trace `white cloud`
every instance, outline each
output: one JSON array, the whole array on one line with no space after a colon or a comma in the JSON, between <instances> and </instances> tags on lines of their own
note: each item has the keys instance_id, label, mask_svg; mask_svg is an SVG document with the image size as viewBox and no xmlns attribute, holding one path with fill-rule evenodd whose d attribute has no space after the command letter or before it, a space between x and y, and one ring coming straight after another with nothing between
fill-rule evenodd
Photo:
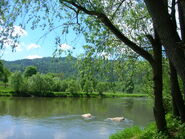
<instances>
[{"instance_id":1,"label":"white cloud","mask_svg":"<svg viewBox=\"0 0 185 139\"><path fill-rule=\"evenodd\" d=\"M32 59L43 58L42 56L36 55L31 55L24 58L28 59Z\"/></svg>"},{"instance_id":2,"label":"white cloud","mask_svg":"<svg viewBox=\"0 0 185 139\"><path fill-rule=\"evenodd\" d=\"M62 44L59 46L61 50L65 51L73 49L72 48L72 47L66 44Z\"/></svg>"},{"instance_id":3,"label":"white cloud","mask_svg":"<svg viewBox=\"0 0 185 139\"><path fill-rule=\"evenodd\" d=\"M27 48L28 50L38 48L42 47L41 46L33 43L27 46Z\"/></svg>"}]
</instances>

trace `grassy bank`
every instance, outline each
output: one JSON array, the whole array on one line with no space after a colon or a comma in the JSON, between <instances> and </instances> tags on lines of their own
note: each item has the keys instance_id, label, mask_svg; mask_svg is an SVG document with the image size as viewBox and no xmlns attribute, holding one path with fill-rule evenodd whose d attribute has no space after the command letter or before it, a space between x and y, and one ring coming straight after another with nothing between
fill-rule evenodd
<instances>
[{"instance_id":1,"label":"grassy bank","mask_svg":"<svg viewBox=\"0 0 185 139\"><path fill-rule=\"evenodd\" d=\"M145 94L132 94L120 93L116 93L106 92L101 95L97 92L93 92L88 94L84 92L80 92L80 93L73 94L66 92L54 92L54 94L53 92L54 96L59 97L72 97L72 96L76 97L74 96L79 97L107 97L105 98L110 97L146 97L149 95Z\"/></svg>"},{"instance_id":2,"label":"grassy bank","mask_svg":"<svg viewBox=\"0 0 185 139\"><path fill-rule=\"evenodd\" d=\"M93 92L88 94L84 92L76 93L73 94L68 92L54 92L48 93L41 95L42 94L38 95L34 94L33 95L27 94L19 95L14 92L12 91L14 90L8 89L7 90L3 89L5 90L0 90L0 96L32 96L47 97L103 97L107 98L118 97L146 97L149 95L145 94L129 94L117 92L117 93L106 92L101 95L97 92Z\"/></svg>"},{"instance_id":3,"label":"grassy bank","mask_svg":"<svg viewBox=\"0 0 185 139\"><path fill-rule=\"evenodd\" d=\"M183 124L180 122L178 121L180 120L173 117L169 113L166 117L168 125L168 132L165 134L161 134L163 133L157 132L157 131L155 123L153 123L147 126L146 128L142 129L136 126L129 128L127 128L114 134L110 136L110 139L185 139L185 124Z\"/></svg>"}]
</instances>

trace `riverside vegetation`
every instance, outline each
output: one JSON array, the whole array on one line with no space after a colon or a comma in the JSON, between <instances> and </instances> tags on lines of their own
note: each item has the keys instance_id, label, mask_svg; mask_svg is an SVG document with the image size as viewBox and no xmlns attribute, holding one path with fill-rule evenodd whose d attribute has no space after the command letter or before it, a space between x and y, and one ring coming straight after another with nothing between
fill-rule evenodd
<instances>
[{"instance_id":1,"label":"riverside vegetation","mask_svg":"<svg viewBox=\"0 0 185 139\"><path fill-rule=\"evenodd\" d=\"M71 72L73 76L67 75L65 78L63 73L39 73L36 66L30 66L26 67L22 72L18 71L10 72L4 67L2 63L3 71L7 71L9 72L2 72L1 76L1 80L0 95L3 96L30 96L61 97L99 97L97 96L106 97L130 97L128 96L137 97L144 97L149 95L145 92L142 92L143 89L139 90L139 85L140 87L139 81L133 81L133 77L129 77L130 72L128 72L128 75L122 75L126 78L121 80L117 78L112 81L103 77L106 75L102 75L100 80L100 73L93 73L97 75L92 75L92 73L89 73L83 69L75 75L76 70ZM133 70L132 76L137 76L141 73L135 73L135 75ZM6 80L4 80L4 75L8 76ZM126 82L131 82L130 85ZM92 76L98 77L96 78ZM78 64L79 66L79 61ZM85 78L84 76L85 73ZM147 81L142 81L145 82Z\"/></svg>"}]
</instances>

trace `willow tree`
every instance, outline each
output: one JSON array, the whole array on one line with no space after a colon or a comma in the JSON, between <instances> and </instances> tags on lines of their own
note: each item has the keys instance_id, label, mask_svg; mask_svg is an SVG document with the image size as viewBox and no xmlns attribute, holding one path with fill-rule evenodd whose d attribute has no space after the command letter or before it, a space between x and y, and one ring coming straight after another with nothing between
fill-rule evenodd
<instances>
[{"instance_id":1,"label":"willow tree","mask_svg":"<svg viewBox=\"0 0 185 139\"><path fill-rule=\"evenodd\" d=\"M60 0L61 4L70 9L78 16L80 14L87 16L86 23L89 23L90 30L92 33L97 33L95 30L99 29L100 33L105 33L101 36L106 36L111 37L116 41L112 41L114 42L118 41L117 46L113 47L116 49L118 46L118 49L123 48L124 45L128 46L133 51L145 59L151 64L153 71L154 93L155 98L154 105L154 114L157 126L160 131L166 130L166 126L165 113L163 105L162 94L162 50L161 52L162 46L160 40L156 31L154 31L153 27L148 28L146 25L153 26L146 12L144 12L145 7L142 3L138 3L137 1L131 2L133 1L110 1L106 0L96 1L78 1L64 0ZM127 30L124 28L129 28L129 24L125 25L127 19L125 18L125 14L128 10L133 17L137 12L141 12L145 16L140 19L136 19L139 23L135 22L135 26ZM101 44L99 46L103 45L100 40L105 38L98 37L94 35L94 37L90 37L95 41L89 41L92 43L97 42L96 45L99 43ZM132 8L141 9L137 11L129 10L132 6ZM105 42L106 45L110 47L110 43L109 45ZM146 31L146 29L151 29L149 30ZM110 40L109 38L105 41ZM134 32L132 30L134 27ZM143 24L141 25L138 24Z\"/></svg>"}]
</instances>

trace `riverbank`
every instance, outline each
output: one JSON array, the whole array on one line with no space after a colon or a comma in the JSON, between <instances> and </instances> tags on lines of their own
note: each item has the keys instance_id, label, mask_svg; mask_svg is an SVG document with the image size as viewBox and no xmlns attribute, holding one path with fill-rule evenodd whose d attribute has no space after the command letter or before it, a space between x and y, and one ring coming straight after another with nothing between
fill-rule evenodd
<instances>
[{"instance_id":1,"label":"riverbank","mask_svg":"<svg viewBox=\"0 0 185 139\"><path fill-rule=\"evenodd\" d=\"M106 92L101 95L97 92L87 93L84 92L74 93L73 94L68 92L53 92L41 95L34 95L26 94L26 93L21 95L16 93L11 90L0 90L0 96L10 96L8 97L18 96L35 97L103 97L107 98L118 97L148 97L148 95L146 94L129 94L117 92L115 93L110 92Z\"/></svg>"},{"instance_id":2,"label":"riverbank","mask_svg":"<svg viewBox=\"0 0 185 139\"><path fill-rule=\"evenodd\" d=\"M151 139L149 138L156 139L184 139L185 137L185 124L181 123L178 119L174 117L170 114L167 114L166 117L168 130L167 133L163 133L157 132L156 124L154 123L149 124L148 126L143 129L139 128L141 127L136 126L130 127L132 128L127 128L114 134L110 136L110 139Z\"/></svg>"}]
</instances>

